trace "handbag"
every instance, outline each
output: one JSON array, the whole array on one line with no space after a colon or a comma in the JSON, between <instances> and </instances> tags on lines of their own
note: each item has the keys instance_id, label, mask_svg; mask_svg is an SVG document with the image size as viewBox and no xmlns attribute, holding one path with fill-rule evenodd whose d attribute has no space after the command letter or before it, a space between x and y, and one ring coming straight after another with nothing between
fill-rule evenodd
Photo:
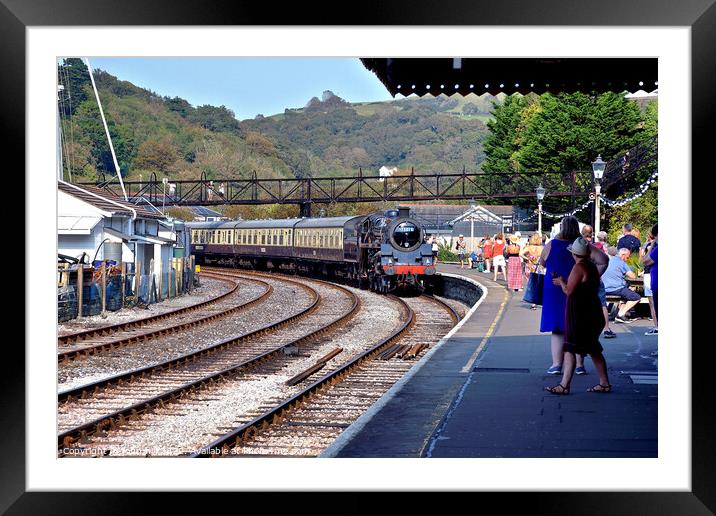
<instances>
[{"instance_id":1,"label":"handbag","mask_svg":"<svg viewBox=\"0 0 716 516\"><path fill-rule=\"evenodd\" d=\"M530 273L523 300L536 305L542 305L543 301L543 297L544 279L545 275L534 272Z\"/></svg>"}]
</instances>

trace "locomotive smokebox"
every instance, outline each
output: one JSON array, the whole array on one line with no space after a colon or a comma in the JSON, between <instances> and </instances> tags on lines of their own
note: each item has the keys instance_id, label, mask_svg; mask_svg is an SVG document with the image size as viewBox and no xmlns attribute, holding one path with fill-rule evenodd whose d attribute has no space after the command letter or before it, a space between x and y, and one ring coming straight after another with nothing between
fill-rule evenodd
<instances>
[{"instance_id":1,"label":"locomotive smokebox","mask_svg":"<svg viewBox=\"0 0 716 516\"><path fill-rule=\"evenodd\" d=\"M408 206L399 206L397 207L399 214L399 218L407 218L409 217L410 209Z\"/></svg>"}]
</instances>

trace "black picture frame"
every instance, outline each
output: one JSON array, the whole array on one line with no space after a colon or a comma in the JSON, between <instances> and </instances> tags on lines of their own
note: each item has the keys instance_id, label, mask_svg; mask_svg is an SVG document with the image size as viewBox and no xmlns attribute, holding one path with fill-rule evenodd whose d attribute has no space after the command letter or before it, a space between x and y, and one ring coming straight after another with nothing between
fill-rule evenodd
<instances>
[{"instance_id":1,"label":"black picture frame","mask_svg":"<svg viewBox=\"0 0 716 516\"><path fill-rule=\"evenodd\" d=\"M509 0L486 2L466 0L438 3L414 0L366 1L342 6L323 1L306 4L301 2L282 4L280 8L257 2L220 0L208 3L174 0L141 1L137 0L0 0L0 64L4 78L0 95L0 114L4 149L25 149L25 29L30 26L117 25L278 25L295 24L318 25L536 25L691 26L692 118L692 206L706 206L714 175L707 130L715 118L713 97L716 90L716 0L637 0L629 2L614 0L574 3L555 0L532 2ZM473 508L493 500L512 512L520 510L530 513L571 514L713 514L716 509L716 443L713 420L716 405L711 398L713 390L709 368L713 366L713 338L703 329L705 319L692 316L692 492L608 492L558 493L563 472L545 469L544 475L554 480L554 493L511 493L505 506L505 494L470 494ZM10 349L6 341L6 361L0 378L3 396L3 459L0 468L0 510L13 514L125 514L138 511L159 494L133 493L25 492L25 354L21 348ZM701 253L688 237L690 228L685 221L681 244L691 258L693 271L711 272L714 266L706 261L708 253ZM349 494L342 510L353 514L372 509L372 496ZM272 498L272 507L301 505L309 493L297 493ZM176 494L161 497L165 513L187 505L186 495ZM424 496L412 495L392 499L404 510L423 503ZM212 510L220 510L225 495L210 495ZM25 170L24 152L11 152L17 159L17 170ZM663 345L687 346L688 334L682 342L667 342ZM705 220L692 208L691 216L693 221ZM696 288L692 288L692 307L697 308ZM25 238L30 238L31 228L25 228ZM16 213L13 225L23 216ZM260 493L252 497L261 501ZM704 245L711 246L710 237Z\"/></svg>"}]
</instances>

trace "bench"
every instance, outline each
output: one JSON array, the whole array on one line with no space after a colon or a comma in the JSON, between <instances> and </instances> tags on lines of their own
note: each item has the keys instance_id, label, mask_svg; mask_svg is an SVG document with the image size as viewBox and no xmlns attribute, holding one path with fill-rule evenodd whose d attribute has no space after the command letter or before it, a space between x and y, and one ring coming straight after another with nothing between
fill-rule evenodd
<instances>
[{"instance_id":1,"label":"bench","mask_svg":"<svg viewBox=\"0 0 716 516\"><path fill-rule=\"evenodd\" d=\"M606 298L607 306L607 310L609 317L610 321L613 321L618 312L618 307L621 301L621 297L619 296L606 294ZM640 300L639 304L646 303L648 304L649 300L648 297L642 296Z\"/></svg>"}]
</instances>

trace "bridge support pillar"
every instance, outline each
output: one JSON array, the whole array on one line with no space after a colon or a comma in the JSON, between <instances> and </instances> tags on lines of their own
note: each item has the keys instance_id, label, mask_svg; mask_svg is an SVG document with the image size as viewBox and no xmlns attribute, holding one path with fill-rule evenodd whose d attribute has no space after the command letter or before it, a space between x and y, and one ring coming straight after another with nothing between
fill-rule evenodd
<instances>
[{"instance_id":1,"label":"bridge support pillar","mask_svg":"<svg viewBox=\"0 0 716 516\"><path fill-rule=\"evenodd\" d=\"M308 202L302 202L300 205L300 217L311 217L311 207L312 203L310 201Z\"/></svg>"}]
</instances>

